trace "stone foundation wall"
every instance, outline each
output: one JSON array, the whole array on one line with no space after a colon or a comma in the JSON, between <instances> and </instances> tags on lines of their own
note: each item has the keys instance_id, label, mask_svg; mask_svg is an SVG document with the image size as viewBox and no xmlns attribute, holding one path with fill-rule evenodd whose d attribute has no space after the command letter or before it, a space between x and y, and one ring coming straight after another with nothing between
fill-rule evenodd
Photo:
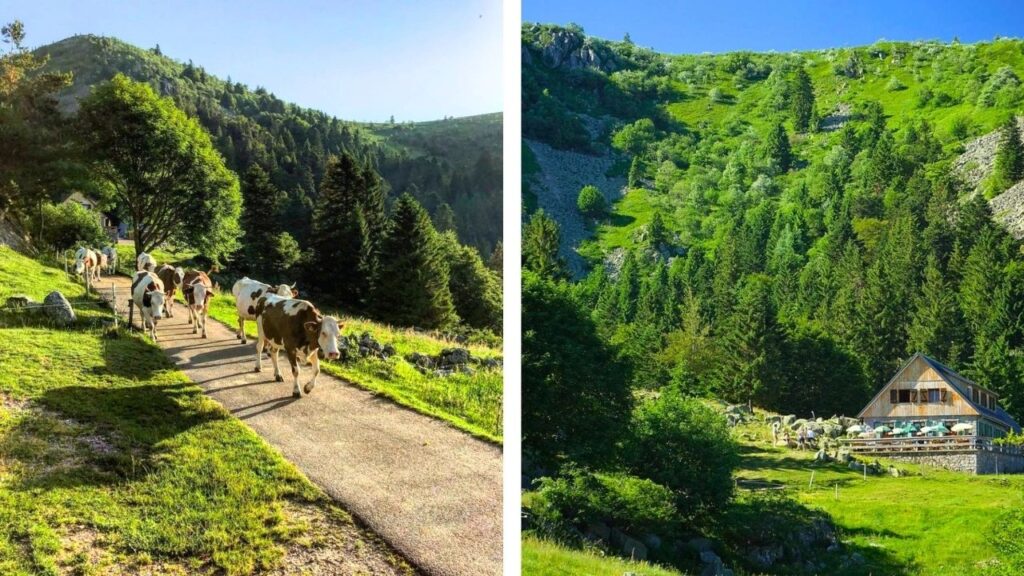
<instances>
[{"instance_id":1,"label":"stone foundation wall","mask_svg":"<svg viewBox=\"0 0 1024 576\"><path fill-rule=\"evenodd\" d=\"M1024 455L1012 454L982 450L973 451L938 453L918 453L896 454L888 453L883 456L893 460L909 462L976 474L1015 473L1024 472Z\"/></svg>"}]
</instances>

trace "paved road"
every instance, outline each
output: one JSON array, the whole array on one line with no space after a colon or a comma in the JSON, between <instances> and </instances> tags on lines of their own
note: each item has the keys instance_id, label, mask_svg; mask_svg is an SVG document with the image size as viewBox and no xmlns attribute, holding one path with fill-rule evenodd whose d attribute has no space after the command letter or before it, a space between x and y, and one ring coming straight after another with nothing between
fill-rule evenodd
<instances>
[{"instance_id":1,"label":"paved road","mask_svg":"<svg viewBox=\"0 0 1024 576\"><path fill-rule=\"evenodd\" d=\"M292 382L282 353L286 382L274 383L272 364L266 359L263 373L254 373L255 344L241 345L227 326L211 320L206 341L192 334L183 306L177 305L175 318L163 318L158 325L158 343L185 374L277 449L311 479L424 571L439 576L481 576L502 574L502 462L499 448L463 433L439 421L414 412L322 372L313 394L298 400L291 398ZM107 298L114 282L119 309L126 315L131 280L124 277L104 278L100 284ZM308 380L309 371L306 367L299 376L302 383Z\"/></svg>"}]
</instances>

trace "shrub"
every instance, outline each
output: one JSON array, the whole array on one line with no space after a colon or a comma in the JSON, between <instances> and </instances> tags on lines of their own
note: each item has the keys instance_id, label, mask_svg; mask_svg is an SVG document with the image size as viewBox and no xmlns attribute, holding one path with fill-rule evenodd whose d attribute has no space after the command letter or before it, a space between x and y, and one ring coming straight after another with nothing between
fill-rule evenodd
<instances>
[{"instance_id":1,"label":"shrub","mask_svg":"<svg viewBox=\"0 0 1024 576\"><path fill-rule=\"evenodd\" d=\"M632 473L652 480L669 488L675 493L677 509L684 518L691 519L700 514L721 510L732 496L733 485L731 475L737 463L736 448L729 434L724 416L698 400L685 397L675 388L667 388L656 398L638 405L634 411L631 429L624 446L624 459Z\"/></svg>"},{"instance_id":2,"label":"shrub","mask_svg":"<svg viewBox=\"0 0 1024 576\"><path fill-rule=\"evenodd\" d=\"M577 206L580 212L587 216L597 217L601 215L605 212L606 206L605 199L599 190L594 185L587 185L582 188L577 199Z\"/></svg>"},{"instance_id":3,"label":"shrub","mask_svg":"<svg viewBox=\"0 0 1024 576\"><path fill-rule=\"evenodd\" d=\"M900 91L906 89L907 87L904 83L899 80L896 76L892 76L889 80L885 87L887 91Z\"/></svg>"},{"instance_id":4,"label":"shrub","mask_svg":"<svg viewBox=\"0 0 1024 576\"><path fill-rule=\"evenodd\" d=\"M75 203L70 202L58 205L47 204L42 207L42 241L53 249L64 250L80 245L85 245L96 247L107 244L110 240L101 226L96 214Z\"/></svg>"},{"instance_id":5,"label":"shrub","mask_svg":"<svg viewBox=\"0 0 1024 576\"><path fill-rule=\"evenodd\" d=\"M572 468L564 471L563 475L556 478L541 478L533 510L546 526L581 527L592 522L604 522L631 533L658 532L671 525L676 518L673 491L650 480L621 473L596 473Z\"/></svg>"}]
</instances>

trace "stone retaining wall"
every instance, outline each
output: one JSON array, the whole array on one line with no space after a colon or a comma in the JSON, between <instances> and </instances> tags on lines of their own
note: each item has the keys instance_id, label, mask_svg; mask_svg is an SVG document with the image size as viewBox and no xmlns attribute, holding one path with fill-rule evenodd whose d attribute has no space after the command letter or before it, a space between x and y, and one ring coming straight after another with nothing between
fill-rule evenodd
<instances>
[{"instance_id":1,"label":"stone retaining wall","mask_svg":"<svg viewBox=\"0 0 1024 576\"><path fill-rule=\"evenodd\" d=\"M1024 455L1006 453L984 450L974 451L951 452L941 453L916 453L898 454L888 453L884 456L890 459L934 466L956 471L967 472L975 474L1016 473L1024 472Z\"/></svg>"}]
</instances>

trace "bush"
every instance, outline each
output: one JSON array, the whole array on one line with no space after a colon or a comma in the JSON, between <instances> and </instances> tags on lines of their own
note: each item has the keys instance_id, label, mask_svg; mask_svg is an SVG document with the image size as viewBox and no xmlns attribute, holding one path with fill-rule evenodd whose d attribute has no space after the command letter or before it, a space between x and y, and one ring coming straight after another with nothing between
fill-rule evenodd
<instances>
[{"instance_id":1,"label":"bush","mask_svg":"<svg viewBox=\"0 0 1024 576\"><path fill-rule=\"evenodd\" d=\"M630 533L662 532L676 520L676 511L673 491L650 480L621 473L594 473L573 468L565 471L561 477L540 479L540 486L532 509L547 527L582 527L591 522L603 522Z\"/></svg>"},{"instance_id":2,"label":"bush","mask_svg":"<svg viewBox=\"0 0 1024 576\"><path fill-rule=\"evenodd\" d=\"M582 188L578 196L577 202L577 206L580 212L587 216L597 217L601 216L606 210L606 205L604 197L598 189L592 185L587 185Z\"/></svg>"},{"instance_id":3,"label":"bush","mask_svg":"<svg viewBox=\"0 0 1024 576\"><path fill-rule=\"evenodd\" d=\"M885 87L887 91L900 91L906 89L907 87L904 83L899 80L896 76L892 76L889 80Z\"/></svg>"},{"instance_id":4,"label":"bush","mask_svg":"<svg viewBox=\"0 0 1024 576\"><path fill-rule=\"evenodd\" d=\"M736 448L729 434L724 416L698 400L684 397L676 388L667 388L658 397L640 404L634 411L631 429L624 446L624 459L632 473L650 479L671 489L676 495L676 506L683 518L689 519L723 509L733 494L732 472L738 461Z\"/></svg>"},{"instance_id":5,"label":"bush","mask_svg":"<svg viewBox=\"0 0 1024 576\"><path fill-rule=\"evenodd\" d=\"M96 213L92 212L77 204L71 202L58 205L47 204L42 207L42 241L53 249L64 250L80 245L87 245L93 247L97 247L108 244L110 240L100 224Z\"/></svg>"}]
</instances>

